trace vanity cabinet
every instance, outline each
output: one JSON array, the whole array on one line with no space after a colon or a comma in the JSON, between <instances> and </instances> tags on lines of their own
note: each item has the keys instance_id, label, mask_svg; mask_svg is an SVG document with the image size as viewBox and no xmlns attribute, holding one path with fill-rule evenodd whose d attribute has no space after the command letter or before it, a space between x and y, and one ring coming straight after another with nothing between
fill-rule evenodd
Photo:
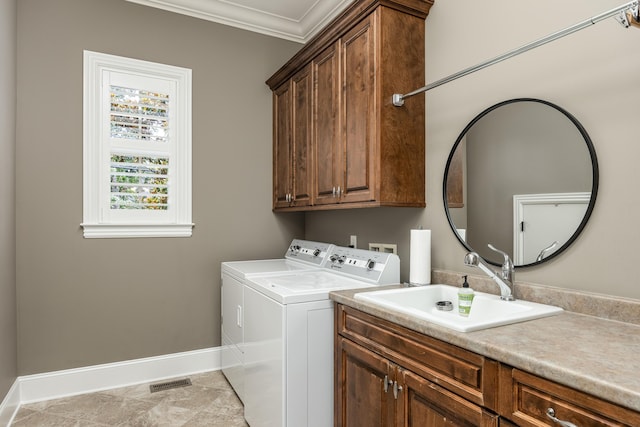
<instances>
[{"instance_id":1,"label":"vanity cabinet","mask_svg":"<svg viewBox=\"0 0 640 427\"><path fill-rule=\"evenodd\" d=\"M603 400L596 397L498 362L494 360L416 332L399 325L338 303L336 310L335 369L335 425L341 427L362 426L467 426L536 427L565 425L549 418L547 412L550 407L556 420L572 423L577 427L640 426L640 413Z\"/></svg>"},{"instance_id":2,"label":"vanity cabinet","mask_svg":"<svg viewBox=\"0 0 640 427\"><path fill-rule=\"evenodd\" d=\"M424 22L433 1L429 0L358 0L353 3L268 80L274 99L274 210L312 210L359 207L392 206L425 207L425 116L424 94L407 99L403 107L392 106L393 93L406 93L424 85L425 72L424 61ZM293 186L299 173L308 180L310 192L301 191L302 200L298 202L295 188L292 194L282 182L293 176ZM310 91L292 91L301 70L311 81ZM302 155L300 151L286 163L286 150L308 149L304 158L312 163L296 161Z\"/></svg>"},{"instance_id":3,"label":"vanity cabinet","mask_svg":"<svg viewBox=\"0 0 640 427\"><path fill-rule=\"evenodd\" d=\"M345 306L339 305L336 311L336 365L335 426L439 426L452 425L490 427L499 425L498 415L485 407L495 407L497 400L497 363L491 360L459 348L425 336Z\"/></svg>"}]
</instances>

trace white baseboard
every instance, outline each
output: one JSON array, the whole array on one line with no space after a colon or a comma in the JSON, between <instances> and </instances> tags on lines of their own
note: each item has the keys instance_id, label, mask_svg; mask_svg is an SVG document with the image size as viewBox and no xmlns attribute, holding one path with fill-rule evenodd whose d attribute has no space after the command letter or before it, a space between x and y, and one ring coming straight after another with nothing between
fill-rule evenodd
<instances>
[{"instance_id":1,"label":"white baseboard","mask_svg":"<svg viewBox=\"0 0 640 427\"><path fill-rule=\"evenodd\" d=\"M0 426L9 426L18 410L21 403L20 400L20 395L19 382L17 379L12 386L4 399L0 405Z\"/></svg>"},{"instance_id":2,"label":"white baseboard","mask_svg":"<svg viewBox=\"0 0 640 427\"><path fill-rule=\"evenodd\" d=\"M144 383L221 369L220 355L221 347L204 349L99 365L18 377L3 400L0 404L0 426L9 426L21 404L54 399L58 398Z\"/></svg>"},{"instance_id":3,"label":"white baseboard","mask_svg":"<svg viewBox=\"0 0 640 427\"><path fill-rule=\"evenodd\" d=\"M104 390L160 380L220 369L220 347L212 348L152 357L52 372L18 377L17 381L19 388L20 404L29 403Z\"/></svg>"}]
</instances>

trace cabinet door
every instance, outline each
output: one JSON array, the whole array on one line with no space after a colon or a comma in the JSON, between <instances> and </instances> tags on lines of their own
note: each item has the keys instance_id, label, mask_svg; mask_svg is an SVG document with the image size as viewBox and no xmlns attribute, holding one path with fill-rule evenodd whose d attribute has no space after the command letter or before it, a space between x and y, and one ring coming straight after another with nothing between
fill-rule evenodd
<instances>
[{"instance_id":1,"label":"cabinet door","mask_svg":"<svg viewBox=\"0 0 640 427\"><path fill-rule=\"evenodd\" d=\"M314 88L314 113L315 117L314 126L315 181L314 198L316 204L338 203L336 191L338 185L342 185L343 173L343 155L340 141L340 125L339 102L340 97L339 74L339 59L336 43L328 48L315 58L313 62L313 72L315 81Z\"/></svg>"},{"instance_id":2,"label":"cabinet door","mask_svg":"<svg viewBox=\"0 0 640 427\"><path fill-rule=\"evenodd\" d=\"M274 193L273 200L273 208L289 207L289 194L291 194L292 170L292 151L291 106L291 87L288 81L273 92L273 118L274 122L273 147L273 189Z\"/></svg>"},{"instance_id":3,"label":"cabinet door","mask_svg":"<svg viewBox=\"0 0 640 427\"><path fill-rule=\"evenodd\" d=\"M339 336L337 340L336 367L336 384L335 425L342 427L388 427L394 425L395 413L395 402L390 388L384 387L394 370L391 364L385 359Z\"/></svg>"},{"instance_id":4,"label":"cabinet door","mask_svg":"<svg viewBox=\"0 0 640 427\"><path fill-rule=\"evenodd\" d=\"M292 111L292 161L293 165L292 174L292 206L306 206L311 204L312 150L311 146L312 138L312 102L313 82L310 64L293 77L291 85L293 110Z\"/></svg>"},{"instance_id":5,"label":"cabinet door","mask_svg":"<svg viewBox=\"0 0 640 427\"><path fill-rule=\"evenodd\" d=\"M341 202L351 202L375 200L375 180L377 136L376 123L376 96L377 90L375 72L377 58L376 53L375 21L377 10L357 25L340 40L342 90L341 111L341 120L343 136L344 168L342 172L344 174L341 187Z\"/></svg>"},{"instance_id":6,"label":"cabinet door","mask_svg":"<svg viewBox=\"0 0 640 427\"><path fill-rule=\"evenodd\" d=\"M406 370L400 370L398 383L403 384L397 404L404 406L404 411L398 411L399 415L398 426L409 427L427 426L434 427L461 427L465 426L472 427L498 427L498 416L487 411L481 407L441 387Z\"/></svg>"}]
</instances>

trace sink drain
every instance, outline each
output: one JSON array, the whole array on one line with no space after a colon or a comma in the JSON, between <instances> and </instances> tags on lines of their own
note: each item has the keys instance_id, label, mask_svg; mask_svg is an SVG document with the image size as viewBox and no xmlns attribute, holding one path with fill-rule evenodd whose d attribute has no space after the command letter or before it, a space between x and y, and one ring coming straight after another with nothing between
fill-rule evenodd
<instances>
[{"instance_id":1,"label":"sink drain","mask_svg":"<svg viewBox=\"0 0 640 427\"><path fill-rule=\"evenodd\" d=\"M436 308L441 311L452 311L453 309L453 305L451 301L440 301L436 302Z\"/></svg>"}]
</instances>

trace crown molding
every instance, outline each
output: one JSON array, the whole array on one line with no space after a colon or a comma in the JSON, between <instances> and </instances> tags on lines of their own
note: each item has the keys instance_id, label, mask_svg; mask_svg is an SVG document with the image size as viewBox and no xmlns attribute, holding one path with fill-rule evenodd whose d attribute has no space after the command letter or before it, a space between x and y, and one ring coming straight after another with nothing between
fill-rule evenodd
<instances>
[{"instance_id":1,"label":"crown molding","mask_svg":"<svg viewBox=\"0 0 640 427\"><path fill-rule=\"evenodd\" d=\"M230 2L221 0L126 0L131 2L222 24L254 32L284 39L304 44L349 5L354 0L318 0L312 3L310 7L302 17L292 17L282 16Z\"/></svg>"}]
</instances>

